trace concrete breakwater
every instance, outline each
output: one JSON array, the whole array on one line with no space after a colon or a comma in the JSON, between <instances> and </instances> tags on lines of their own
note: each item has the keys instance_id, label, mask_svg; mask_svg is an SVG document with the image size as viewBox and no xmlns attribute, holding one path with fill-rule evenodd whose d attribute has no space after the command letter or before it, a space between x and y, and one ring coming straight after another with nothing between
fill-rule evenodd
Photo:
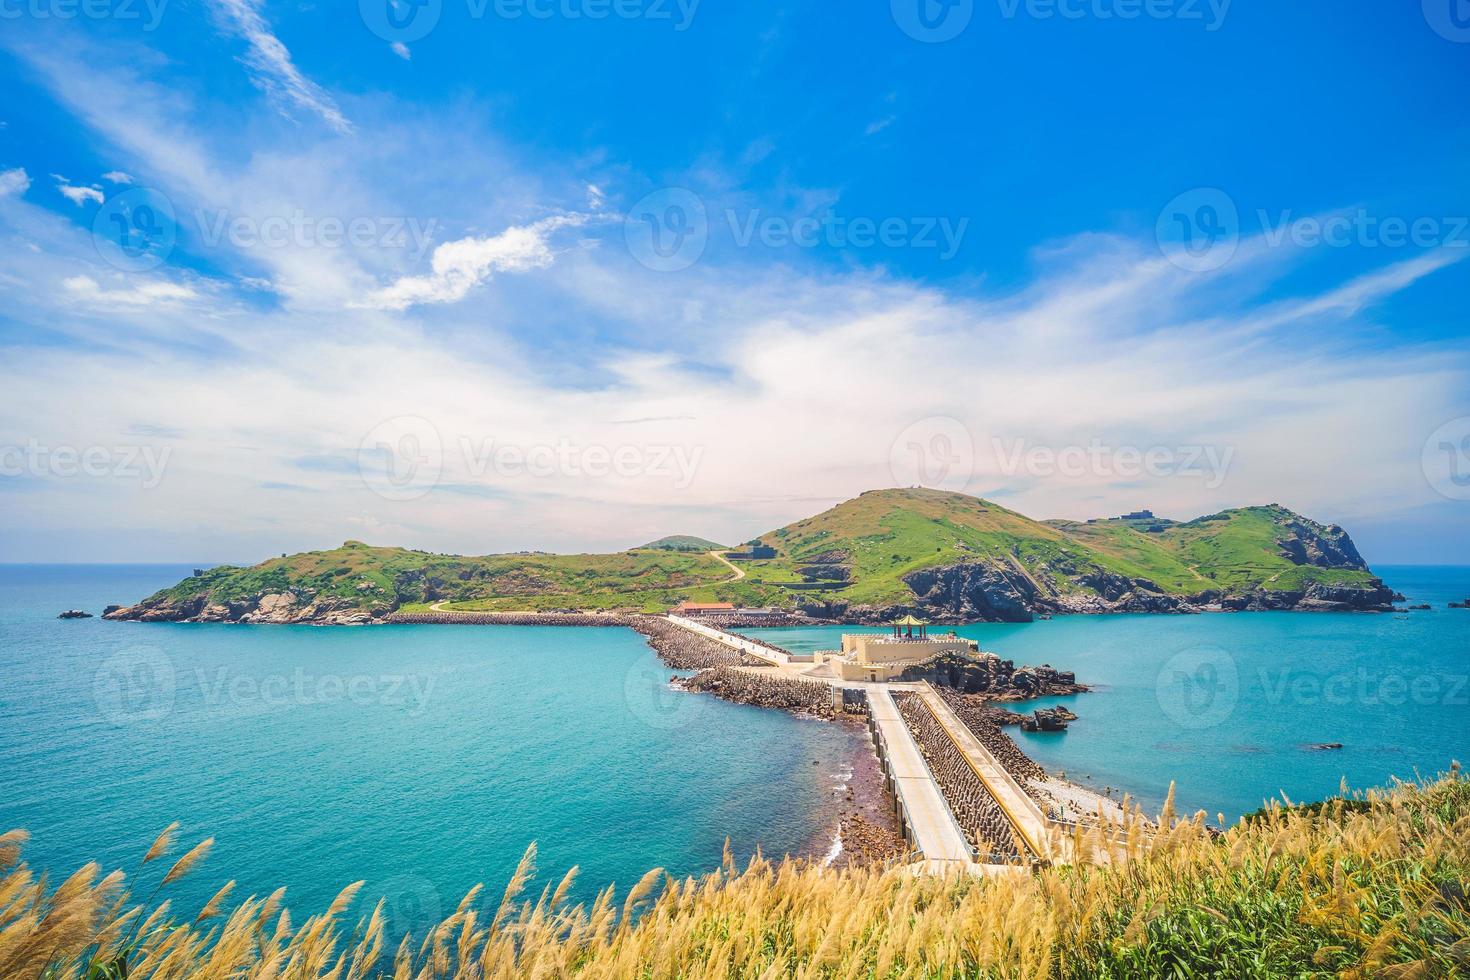
<instances>
[{"instance_id":1,"label":"concrete breakwater","mask_svg":"<svg viewBox=\"0 0 1470 980\"><path fill-rule=\"evenodd\" d=\"M1012 863L1021 862L1021 849L1007 817L990 792L975 774L919 694L905 691L894 691L893 697L904 720L916 741L957 822L982 861Z\"/></svg>"},{"instance_id":2,"label":"concrete breakwater","mask_svg":"<svg viewBox=\"0 0 1470 980\"><path fill-rule=\"evenodd\" d=\"M976 738L1014 778L1025 789L1029 780L1046 778L1045 769L1022 752L1018 745L1002 729L992 715L997 710L988 708L983 700L940 687L934 687L935 691L950 707Z\"/></svg>"},{"instance_id":3,"label":"concrete breakwater","mask_svg":"<svg viewBox=\"0 0 1470 980\"><path fill-rule=\"evenodd\" d=\"M708 693L729 701L757 706L804 713L827 719L836 718L840 712L834 707L833 687L824 683L795 680L724 666L704 670L690 678L677 681L676 685L691 692Z\"/></svg>"},{"instance_id":4,"label":"concrete breakwater","mask_svg":"<svg viewBox=\"0 0 1470 980\"><path fill-rule=\"evenodd\" d=\"M739 652L722 643L682 628L661 617L640 616L628 625L644 635L649 645L667 666L680 670L700 670L735 667L745 660Z\"/></svg>"}]
</instances>

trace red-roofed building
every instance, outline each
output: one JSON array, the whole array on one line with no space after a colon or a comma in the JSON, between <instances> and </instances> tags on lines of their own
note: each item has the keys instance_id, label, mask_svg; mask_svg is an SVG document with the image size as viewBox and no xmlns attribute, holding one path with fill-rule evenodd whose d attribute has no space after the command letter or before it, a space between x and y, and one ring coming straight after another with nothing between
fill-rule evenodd
<instances>
[{"instance_id":1,"label":"red-roofed building","mask_svg":"<svg viewBox=\"0 0 1470 980\"><path fill-rule=\"evenodd\" d=\"M684 601L674 608L673 612L680 615L722 613L734 612L735 607L730 603L700 603Z\"/></svg>"}]
</instances>

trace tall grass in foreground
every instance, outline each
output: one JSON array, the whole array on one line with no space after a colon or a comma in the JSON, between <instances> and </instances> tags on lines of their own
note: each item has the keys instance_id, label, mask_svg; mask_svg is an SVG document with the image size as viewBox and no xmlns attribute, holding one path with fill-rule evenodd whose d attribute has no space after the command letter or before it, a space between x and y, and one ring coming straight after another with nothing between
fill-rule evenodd
<instances>
[{"instance_id":1,"label":"tall grass in foreground","mask_svg":"<svg viewBox=\"0 0 1470 980\"><path fill-rule=\"evenodd\" d=\"M227 906L228 884L199 912L182 918L156 898L205 856L207 841L162 870L173 827L149 850L142 873L160 881L140 904L124 890L123 876L88 865L54 888L19 861L25 834L0 836L0 978L210 978L751 977L1047 977L1470 976L1470 783L1454 776L1300 808L1275 806L1219 835L1205 827L1203 816L1176 821L1166 809L1158 836L1132 835L1132 859L1112 866L1075 866L997 880L919 875L900 867L831 871L806 862L754 860L740 870L729 857L715 873L679 881L652 870L619 902L610 888L587 907L566 902L575 871L527 895L534 873L534 847L498 897L473 890L447 919L424 934L387 949L383 904L346 918L361 883L347 887L327 909L296 924L278 892Z\"/></svg>"}]
</instances>

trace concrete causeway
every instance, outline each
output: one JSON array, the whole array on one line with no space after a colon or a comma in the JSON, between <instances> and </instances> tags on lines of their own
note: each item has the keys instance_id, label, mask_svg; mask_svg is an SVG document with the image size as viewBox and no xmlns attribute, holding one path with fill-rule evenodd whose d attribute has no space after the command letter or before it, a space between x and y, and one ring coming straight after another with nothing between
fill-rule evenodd
<instances>
[{"instance_id":1,"label":"concrete causeway","mask_svg":"<svg viewBox=\"0 0 1470 980\"><path fill-rule=\"evenodd\" d=\"M871 728L910 840L927 862L974 864L975 856L929 769L907 725L902 718L887 685L872 685L868 689Z\"/></svg>"},{"instance_id":2,"label":"concrete causeway","mask_svg":"<svg viewBox=\"0 0 1470 980\"><path fill-rule=\"evenodd\" d=\"M953 814L918 745L892 696L894 690L918 693L1017 832L1016 837L1032 860L1048 860L1062 855L1061 834L1056 833L1038 806L927 682L845 682L830 676L812 676L807 660L796 660L789 654L682 616L668 615L668 621L759 660L767 669L774 668L794 680L825 682L834 689L834 697L842 690L865 691L869 708L869 727L897 803L908 840L920 852L925 867L936 872L959 867L976 874L1018 870L1015 866L984 865L975 860L975 854Z\"/></svg>"}]
</instances>

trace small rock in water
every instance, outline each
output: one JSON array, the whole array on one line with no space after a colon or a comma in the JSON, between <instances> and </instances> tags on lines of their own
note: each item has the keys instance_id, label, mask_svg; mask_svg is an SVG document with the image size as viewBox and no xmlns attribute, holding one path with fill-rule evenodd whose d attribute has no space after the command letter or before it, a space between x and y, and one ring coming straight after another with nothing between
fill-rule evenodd
<instances>
[{"instance_id":1,"label":"small rock in water","mask_svg":"<svg viewBox=\"0 0 1470 980\"><path fill-rule=\"evenodd\" d=\"M72 619L93 618L92 614L81 610L72 609L63 612L58 615L57 619Z\"/></svg>"},{"instance_id":2,"label":"small rock in water","mask_svg":"<svg viewBox=\"0 0 1470 980\"><path fill-rule=\"evenodd\" d=\"M1306 746L1309 751L1320 751L1339 750L1343 748L1343 743L1334 742L1330 743L1318 743Z\"/></svg>"}]
</instances>

